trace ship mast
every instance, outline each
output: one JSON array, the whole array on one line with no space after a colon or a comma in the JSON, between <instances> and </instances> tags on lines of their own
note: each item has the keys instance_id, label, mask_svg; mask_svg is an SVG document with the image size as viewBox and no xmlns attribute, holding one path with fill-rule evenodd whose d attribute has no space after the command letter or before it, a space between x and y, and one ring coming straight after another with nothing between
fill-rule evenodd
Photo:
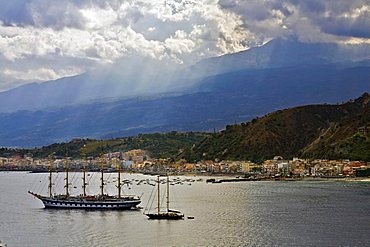
<instances>
[{"instance_id":1,"label":"ship mast","mask_svg":"<svg viewBox=\"0 0 370 247\"><path fill-rule=\"evenodd\" d=\"M102 154L101 161L101 187L100 185L101 191L101 195L104 196L104 157Z\"/></svg>"},{"instance_id":2,"label":"ship mast","mask_svg":"<svg viewBox=\"0 0 370 247\"><path fill-rule=\"evenodd\" d=\"M53 154L51 154L49 155L50 159L49 172L49 197L52 197L52 171L53 159L52 161Z\"/></svg>"},{"instance_id":3,"label":"ship mast","mask_svg":"<svg viewBox=\"0 0 370 247\"><path fill-rule=\"evenodd\" d=\"M118 189L118 198L121 198L121 162L119 158L116 160L118 161L117 165L118 179L117 187Z\"/></svg>"},{"instance_id":4,"label":"ship mast","mask_svg":"<svg viewBox=\"0 0 370 247\"><path fill-rule=\"evenodd\" d=\"M69 197L69 164L68 155L66 155L66 179L65 177L66 182L65 186L66 190L66 196Z\"/></svg>"},{"instance_id":5,"label":"ship mast","mask_svg":"<svg viewBox=\"0 0 370 247\"><path fill-rule=\"evenodd\" d=\"M158 185L158 188L157 195L158 193L157 198L157 212L159 216L160 212L160 176L158 175L157 181Z\"/></svg>"},{"instance_id":6,"label":"ship mast","mask_svg":"<svg viewBox=\"0 0 370 247\"><path fill-rule=\"evenodd\" d=\"M169 177L167 173L167 204L166 202L167 206L167 214L169 211Z\"/></svg>"},{"instance_id":7,"label":"ship mast","mask_svg":"<svg viewBox=\"0 0 370 247\"><path fill-rule=\"evenodd\" d=\"M83 190L83 196L86 197L86 169L87 162L86 155L87 155L86 152L86 145L84 145L83 148L83 176L82 178L83 182L82 186Z\"/></svg>"}]
</instances>

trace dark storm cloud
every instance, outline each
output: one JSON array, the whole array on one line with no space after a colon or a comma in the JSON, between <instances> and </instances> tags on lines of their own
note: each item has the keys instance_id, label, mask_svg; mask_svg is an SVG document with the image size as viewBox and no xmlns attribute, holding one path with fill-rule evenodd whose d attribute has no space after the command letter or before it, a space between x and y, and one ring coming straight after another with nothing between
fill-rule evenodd
<instances>
[{"instance_id":1,"label":"dark storm cloud","mask_svg":"<svg viewBox=\"0 0 370 247\"><path fill-rule=\"evenodd\" d=\"M1 21L6 25L12 25L14 24L19 25L23 25L30 24L32 23L32 19L27 10L26 4L30 1L28 0L16 0L12 1L6 0L0 0L0 21Z\"/></svg>"},{"instance_id":2,"label":"dark storm cloud","mask_svg":"<svg viewBox=\"0 0 370 247\"><path fill-rule=\"evenodd\" d=\"M320 22L319 24L324 32L325 32L341 36L357 37L362 38L370 38L370 14L366 13L359 17L355 18L339 18L337 17L325 18L325 20Z\"/></svg>"},{"instance_id":3,"label":"dark storm cloud","mask_svg":"<svg viewBox=\"0 0 370 247\"><path fill-rule=\"evenodd\" d=\"M299 6L303 13L308 12L312 13L316 13L320 14L324 12L326 10L325 1L321 0L293 0L289 1L286 2L289 2L296 6Z\"/></svg>"},{"instance_id":4,"label":"dark storm cloud","mask_svg":"<svg viewBox=\"0 0 370 247\"><path fill-rule=\"evenodd\" d=\"M370 38L370 1L359 0L349 1L344 0L328 1L297 1L293 0L289 2L294 4L299 8L301 15L307 17L325 33L341 36L365 38Z\"/></svg>"},{"instance_id":5,"label":"dark storm cloud","mask_svg":"<svg viewBox=\"0 0 370 247\"><path fill-rule=\"evenodd\" d=\"M245 27L260 36L273 38L277 36L292 35L299 36L302 32L307 38L311 32L313 37L317 37L319 31L323 35L320 39L321 41L326 39L325 35L333 35L347 37L370 38L370 1L368 0L305 0L293 0L277 1L273 0L261 1L257 1L221 0L219 3L222 7L236 13L242 17Z\"/></svg>"}]
</instances>

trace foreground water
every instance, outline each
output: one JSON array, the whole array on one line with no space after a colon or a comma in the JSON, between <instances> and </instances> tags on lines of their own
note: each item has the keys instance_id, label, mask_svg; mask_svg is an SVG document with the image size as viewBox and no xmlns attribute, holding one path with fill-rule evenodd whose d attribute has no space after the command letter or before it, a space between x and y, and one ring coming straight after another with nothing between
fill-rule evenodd
<instances>
[{"instance_id":1,"label":"foreground water","mask_svg":"<svg viewBox=\"0 0 370 247\"><path fill-rule=\"evenodd\" d=\"M173 207L182 211L187 216L195 216L194 220L166 221L147 220L142 211L97 211L44 209L40 201L27 194L28 188L45 190L44 183L39 181L41 175L46 180L48 174L14 173L0 173L0 239L9 246L165 246L304 246L370 246L370 183L352 182L311 182L307 181L291 182L250 182L215 184L206 184L204 181L171 186ZM139 195L143 193L141 206L145 206L153 187L145 184L138 185L134 183L127 192ZM125 174L125 179L146 179L155 177L133 174ZM62 188L63 176L61 174L59 182L55 179L56 187ZM75 181L80 183L79 174L75 174ZM98 185L89 189L98 191ZM114 187L106 189L113 193ZM113 180L113 174L108 180ZM99 176L89 175L96 178Z\"/></svg>"}]
</instances>

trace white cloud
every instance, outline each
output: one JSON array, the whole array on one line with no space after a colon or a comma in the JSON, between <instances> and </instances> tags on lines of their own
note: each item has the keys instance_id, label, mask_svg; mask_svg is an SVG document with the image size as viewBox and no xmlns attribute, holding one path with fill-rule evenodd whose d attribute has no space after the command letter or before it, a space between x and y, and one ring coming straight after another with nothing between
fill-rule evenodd
<instances>
[{"instance_id":1,"label":"white cloud","mask_svg":"<svg viewBox=\"0 0 370 247\"><path fill-rule=\"evenodd\" d=\"M76 71L84 71L86 62L81 65L81 60L94 61L97 65L103 63L113 63L117 60L133 54L172 61L176 63L184 63L194 62L203 57L211 56L238 51L249 48L243 40L248 38L248 32L241 28L242 22L238 15L227 10L223 10L216 0L197 1L159 0L118 1L112 0L103 2L97 1L75 1L62 0L57 2L49 0L32 0L24 3L24 15L28 17L17 23L16 18L6 18L14 20L12 26L0 22L0 52L10 63L30 61L37 59L41 62L47 57L47 61L60 61L67 58ZM26 67L11 71L19 71L6 75L16 80L28 78L34 80L54 78L62 73L45 75L44 67L41 63L39 68L30 70ZM54 71L61 68L50 68ZM10 68L2 67L3 71Z\"/></svg>"},{"instance_id":2,"label":"white cloud","mask_svg":"<svg viewBox=\"0 0 370 247\"><path fill-rule=\"evenodd\" d=\"M107 27L111 26L116 22L118 17L118 13L111 8L103 9L96 7L92 7L94 8L83 9L79 10L84 19L86 29L94 29L98 30Z\"/></svg>"},{"instance_id":3,"label":"white cloud","mask_svg":"<svg viewBox=\"0 0 370 247\"><path fill-rule=\"evenodd\" d=\"M81 71L77 71L72 68L63 69L58 71L54 71L53 69L47 68L37 68L39 69L31 70L14 70L6 69L2 71L0 71L0 74L4 77L8 77L13 78L19 81L27 81L31 80L36 81L40 81L53 80L57 79L61 77L64 77L76 75L81 73Z\"/></svg>"},{"instance_id":4,"label":"white cloud","mask_svg":"<svg viewBox=\"0 0 370 247\"><path fill-rule=\"evenodd\" d=\"M368 14L370 13L370 6L368 5L363 5L363 6L352 9L347 12L345 12L339 15L338 17L343 18L357 19L363 15ZM328 17L332 15L329 11L330 15L329 13Z\"/></svg>"},{"instance_id":5,"label":"white cloud","mask_svg":"<svg viewBox=\"0 0 370 247\"><path fill-rule=\"evenodd\" d=\"M270 0L250 0L246 1L236 0L133 0L126 1L112 0L101 1L97 0L58 0L24 0L12 3L4 0L0 1L6 7L0 11L0 52L3 62L0 61L0 71L14 71L6 76L11 81L26 80L30 81L57 77L66 74L60 72L67 66L81 73L104 64L111 64L133 55L154 58L161 61L188 64L207 57L236 52L261 44L273 38L292 35L305 42L345 42L368 43L370 36L370 18L369 0L332 0L328 1L318 0L307 1L287 0L280 1ZM0 90L5 83L3 79L0 83ZM51 70L47 73L44 69Z\"/></svg>"},{"instance_id":6,"label":"white cloud","mask_svg":"<svg viewBox=\"0 0 370 247\"><path fill-rule=\"evenodd\" d=\"M0 69L0 81L2 85L0 92L11 88L25 84L29 82L39 82L53 80L64 77L74 76L82 73L82 71L77 69L73 67L66 67L62 69L43 68L39 68L33 69L19 69L19 70L11 68L12 69Z\"/></svg>"}]
</instances>

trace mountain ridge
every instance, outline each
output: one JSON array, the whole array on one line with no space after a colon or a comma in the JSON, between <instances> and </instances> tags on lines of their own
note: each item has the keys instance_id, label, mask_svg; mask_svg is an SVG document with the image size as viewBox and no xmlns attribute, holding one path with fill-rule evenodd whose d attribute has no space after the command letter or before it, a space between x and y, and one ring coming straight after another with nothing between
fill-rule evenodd
<instances>
[{"instance_id":1,"label":"mountain ridge","mask_svg":"<svg viewBox=\"0 0 370 247\"><path fill-rule=\"evenodd\" d=\"M67 151L74 158L81 157L81 149L86 144L88 156L99 156L102 152L125 151L132 149L145 149L155 158L166 158L171 157L184 158L188 161L195 162L203 159L218 160L226 159L231 160L251 160L258 162L277 156L282 156L286 158L299 157L313 159L321 158L326 159L345 159L370 161L370 95L367 91L359 98L340 104L322 104L308 105L279 110L240 124L229 125L222 131L215 133L196 133L192 132L182 133L177 132L146 134L140 134L134 137L116 138L105 140L81 139L73 139L66 143L57 143L40 148L28 149L0 149L0 156L22 155L30 153L36 158L46 158L50 153L55 152L57 156L63 157Z\"/></svg>"},{"instance_id":2,"label":"mountain ridge","mask_svg":"<svg viewBox=\"0 0 370 247\"><path fill-rule=\"evenodd\" d=\"M168 93L176 91L185 93L195 92L200 84L207 78L240 70L258 70L278 68L333 65L344 68L356 66L370 66L370 46L351 45L340 45L332 43L317 43L313 44L303 43L293 39L280 39L272 40L264 45L236 53L205 59L185 69L175 68L170 69L169 66L165 66L152 59L128 59L120 64L109 66L104 66L94 71L87 72L83 74L40 83L31 83L0 93L0 112L14 112L20 110L41 110L94 101L104 101L108 98L120 99L152 94Z\"/></svg>"},{"instance_id":3,"label":"mountain ridge","mask_svg":"<svg viewBox=\"0 0 370 247\"><path fill-rule=\"evenodd\" d=\"M210 159L214 158L223 159L246 159L258 161L271 158L275 156L282 156L288 158L296 156L310 158L345 159L361 159L370 162L370 96L367 91L358 99L341 104L330 105L326 104L322 105L314 105L302 106L273 112L261 118L257 118L249 122L238 125L228 125L225 130L221 132L209 137L199 145L194 147L185 154L185 158L189 160ZM365 128L365 132L360 132L361 128ZM351 141L354 137L356 142Z\"/></svg>"},{"instance_id":4,"label":"mountain ridge","mask_svg":"<svg viewBox=\"0 0 370 247\"><path fill-rule=\"evenodd\" d=\"M20 111L8 114L0 113L0 146L27 147L47 145L51 143L63 141L76 137L87 138L108 138L135 135L141 133L146 133L176 131L210 131L222 129L226 124L244 122L272 111L300 105L305 105L315 103L330 103L341 102L357 96L370 88L370 68L366 67L344 69L339 69L335 66L329 67L320 68L304 68L242 71L229 73L207 78L197 90L193 93L150 98L136 98L67 106L56 109L51 109L35 111Z\"/></svg>"},{"instance_id":5,"label":"mountain ridge","mask_svg":"<svg viewBox=\"0 0 370 247\"><path fill-rule=\"evenodd\" d=\"M75 137L86 138L111 138L146 133L176 131L207 131L220 130L227 124L244 122L276 110L302 105L318 103L333 103L345 101L354 98L370 89L370 67L367 60L355 61L351 54L338 60L334 57L347 53L328 51L324 53L326 46L335 51L339 45L309 45L295 41L275 40L263 46L236 54L227 55L205 61L207 66L200 65L184 71L175 78L190 84L178 91L162 92L158 89L152 89L163 79L167 83L174 71L169 71L161 75L156 67L150 68L152 62L139 60L122 70L133 69L122 78L117 77L122 73L101 67L102 75L94 77L90 74L85 74L85 80L79 81L79 76L74 77L73 87L68 87L66 83L60 84L58 89L52 86L58 81L45 84L51 86L40 91L30 89L38 85L24 86L26 95L19 94L2 98L5 94L0 92L0 108L7 109L8 113L0 112L0 146L17 147L35 147L68 140ZM152 85L147 94L142 93L135 96L120 96L123 90L137 93L142 84L131 87L133 78L144 83L146 78L136 71L149 68L150 73L157 76L150 77ZM270 66L258 65L263 68L248 68L250 55L252 60L258 56L270 58ZM84 89L84 84L90 83L89 78L98 86L90 91ZM117 87L109 87L116 78L128 83L122 83ZM26 106L26 109L13 111L9 104L17 107ZM103 84L100 80L106 75L112 79ZM322 57L330 59L336 63L323 62ZM281 67L271 67L271 61ZM360 50L353 49L352 53L357 54ZM364 58L369 53L365 52L360 57ZM99 99L94 98L94 93L99 94ZM143 66L133 66L143 62ZM225 69L217 69L218 64ZM78 101L86 96L85 101ZM302 57L303 53L308 55ZM243 67L235 66L239 64Z\"/></svg>"}]
</instances>

